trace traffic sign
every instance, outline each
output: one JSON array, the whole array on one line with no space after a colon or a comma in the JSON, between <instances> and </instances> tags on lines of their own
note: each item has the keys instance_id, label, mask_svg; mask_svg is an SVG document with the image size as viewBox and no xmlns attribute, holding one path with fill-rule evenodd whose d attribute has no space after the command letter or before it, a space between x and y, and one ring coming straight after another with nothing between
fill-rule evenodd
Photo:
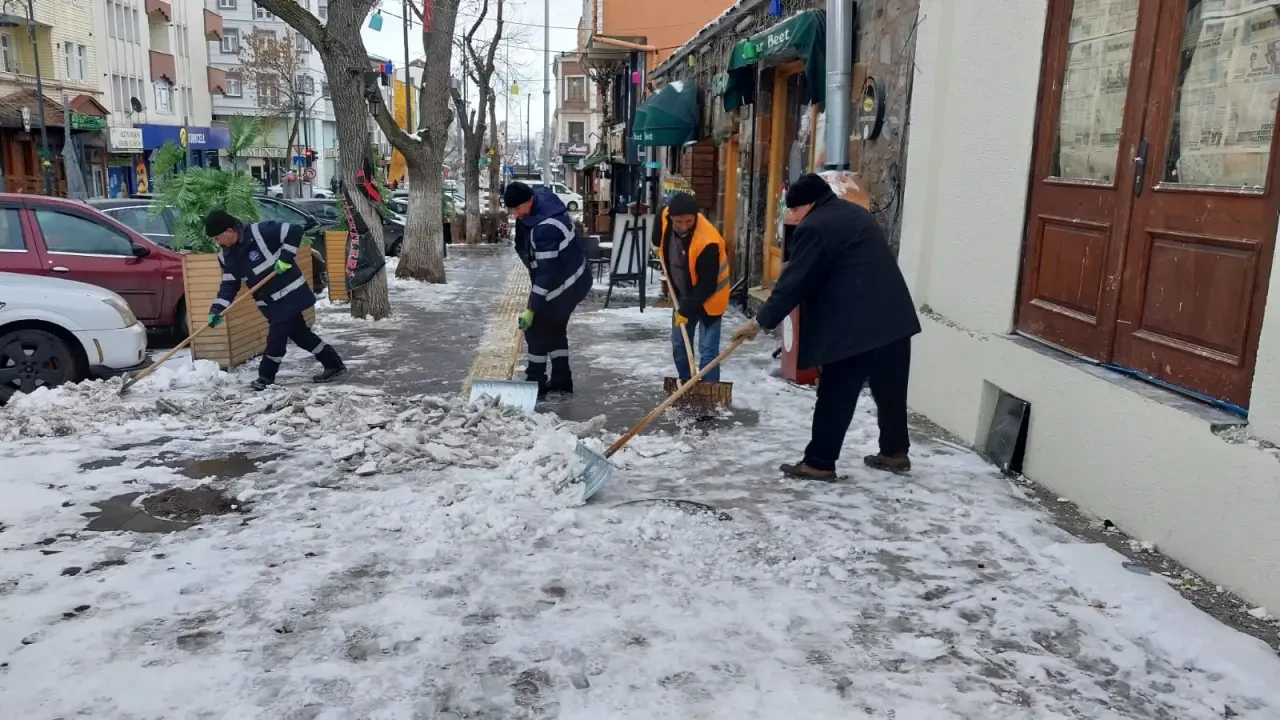
<instances>
[{"instance_id":1,"label":"traffic sign","mask_svg":"<svg viewBox=\"0 0 1280 720\"><path fill-rule=\"evenodd\" d=\"M316 172L314 168L308 166L304 173L304 177L308 180L313 180L316 176Z\"/></svg>"},{"instance_id":2,"label":"traffic sign","mask_svg":"<svg viewBox=\"0 0 1280 720\"><path fill-rule=\"evenodd\" d=\"M294 155L292 159L292 164L296 166L305 166L305 155Z\"/></svg>"}]
</instances>

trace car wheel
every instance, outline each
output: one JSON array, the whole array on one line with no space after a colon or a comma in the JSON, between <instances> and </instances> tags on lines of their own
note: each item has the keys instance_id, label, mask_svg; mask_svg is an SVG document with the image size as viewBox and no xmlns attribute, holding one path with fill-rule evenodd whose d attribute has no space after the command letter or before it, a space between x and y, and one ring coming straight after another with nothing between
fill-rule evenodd
<instances>
[{"instance_id":1,"label":"car wheel","mask_svg":"<svg viewBox=\"0 0 1280 720\"><path fill-rule=\"evenodd\" d=\"M567 209L570 211L577 211L579 208L579 204L575 201L570 201L567 205Z\"/></svg>"},{"instance_id":2,"label":"car wheel","mask_svg":"<svg viewBox=\"0 0 1280 720\"><path fill-rule=\"evenodd\" d=\"M327 283L326 266L324 261L319 252L312 248L312 273L313 271L312 285L313 291L317 294L323 294L327 289Z\"/></svg>"},{"instance_id":3,"label":"car wheel","mask_svg":"<svg viewBox=\"0 0 1280 720\"><path fill-rule=\"evenodd\" d=\"M187 338L190 333L187 310L185 306L185 301L180 301L175 310L175 317L172 329L173 335L181 341Z\"/></svg>"},{"instance_id":4,"label":"car wheel","mask_svg":"<svg viewBox=\"0 0 1280 720\"><path fill-rule=\"evenodd\" d=\"M387 254L390 257L398 257L400 253L403 241L402 237L394 239L389 247Z\"/></svg>"},{"instance_id":5,"label":"car wheel","mask_svg":"<svg viewBox=\"0 0 1280 720\"><path fill-rule=\"evenodd\" d=\"M17 330L0 336L0 401L6 401L18 392L29 393L41 387L53 387L79 379L79 371L73 353L67 343L55 335L41 330Z\"/></svg>"}]
</instances>

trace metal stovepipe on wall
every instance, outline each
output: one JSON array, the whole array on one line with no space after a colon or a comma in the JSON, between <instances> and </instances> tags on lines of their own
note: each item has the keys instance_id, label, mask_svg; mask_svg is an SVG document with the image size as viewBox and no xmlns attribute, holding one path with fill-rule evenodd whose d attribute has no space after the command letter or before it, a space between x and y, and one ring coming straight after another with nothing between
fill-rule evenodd
<instances>
[{"instance_id":1,"label":"metal stovepipe on wall","mask_svg":"<svg viewBox=\"0 0 1280 720\"><path fill-rule=\"evenodd\" d=\"M852 63L852 53L854 34L853 20L854 16L853 0L826 0L827 27L826 44L826 81L825 96L826 134L825 169L849 170L849 151Z\"/></svg>"}]
</instances>

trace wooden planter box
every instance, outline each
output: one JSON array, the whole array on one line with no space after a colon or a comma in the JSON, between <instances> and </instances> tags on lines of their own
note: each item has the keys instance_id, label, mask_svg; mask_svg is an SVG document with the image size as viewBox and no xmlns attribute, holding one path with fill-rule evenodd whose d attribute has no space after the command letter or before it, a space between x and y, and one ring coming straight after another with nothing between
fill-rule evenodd
<instances>
[{"instance_id":1,"label":"wooden planter box","mask_svg":"<svg viewBox=\"0 0 1280 720\"><path fill-rule=\"evenodd\" d=\"M329 300L336 302L345 302L349 300L346 284L345 266L348 234L346 231L329 231L324 233L326 271Z\"/></svg>"},{"instance_id":2,"label":"wooden planter box","mask_svg":"<svg viewBox=\"0 0 1280 720\"><path fill-rule=\"evenodd\" d=\"M267 321L251 298L234 307L219 326L205 331L192 344L193 358L212 360L227 368L234 367L262 353L265 348L267 333ZM186 253L183 257L185 296L189 328L194 332L205 326L209 309L217 295L222 273L216 254L200 254ZM297 265L310 287L312 259L309 245L298 253ZM309 325L314 324L314 309L308 309L304 314ZM247 293L249 289L242 285L238 297Z\"/></svg>"}]
</instances>

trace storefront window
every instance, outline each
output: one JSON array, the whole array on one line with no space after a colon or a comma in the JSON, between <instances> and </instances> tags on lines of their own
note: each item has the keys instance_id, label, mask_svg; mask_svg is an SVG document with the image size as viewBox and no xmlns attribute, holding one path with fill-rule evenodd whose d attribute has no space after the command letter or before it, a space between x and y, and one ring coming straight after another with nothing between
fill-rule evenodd
<instances>
[{"instance_id":1,"label":"storefront window","mask_svg":"<svg viewBox=\"0 0 1280 720\"><path fill-rule=\"evenodd\" d=\"M1052 175L1056 177L1111 183L1115 177L1130 76L1134 37L1137 25L1139 0L1090 0L1074 3L1069 31L1066 66L1063 75L1057 139Z\"/></svg>"},{"instance_id":2,"label":"storefront window","mask_svg":"<svg viewBox=\"0 0 1280 720\"><path fill-rule=\"evenodd\" d=\"M1206 3L1191 1L1186 14L1180 62L1174 86L1164 182L1200 186L1215 186L1260 190L1265 187L1270 163L1270 151L1280 89L1280 0L1249 3L1252 9L1205 10Z\"/></svg>"},{"instance_id":3,"label":"storefront window","mask_svg":"<svg viewBox=\"0 0 1280 720\"><path fill-rule=\"evenodd\" d=\"M803 73L798 73L788 77L786 81L786 98L785 137L783 181L778 201L775 242L780 248L785 246L785 239L788 235L787 230L782 221L785 214L784 195L791 184L810 171L810 163L812 143L812 107L807 101L806 94L805 77Z\"/></svg>"}]
</instances>

